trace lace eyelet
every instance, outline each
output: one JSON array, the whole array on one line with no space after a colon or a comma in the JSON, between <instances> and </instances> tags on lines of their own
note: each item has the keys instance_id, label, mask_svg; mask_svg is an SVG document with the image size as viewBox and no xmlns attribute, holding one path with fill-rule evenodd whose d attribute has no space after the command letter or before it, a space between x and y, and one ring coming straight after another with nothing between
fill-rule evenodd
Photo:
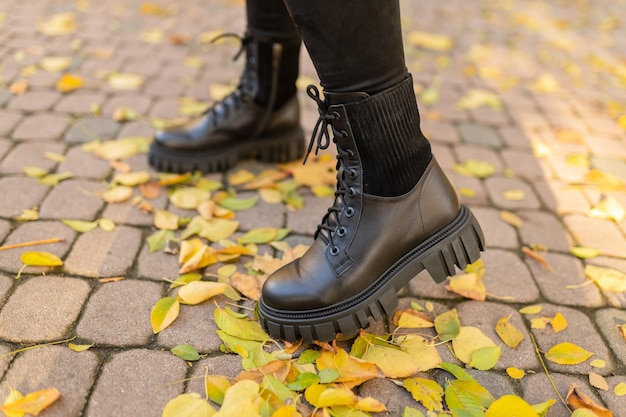
<instances>
[{"instance_id":1,"label":"lace eyelet","mask_svg":"<svg viewBox=\"0 0 626 417\"><path fill-rule=\"evenodd\" d=\"M356 190L352 187L351 186L348 190L348 196L352 198L356 196Z\"/></svg>"},{"instance_id":2,"label":"lace eyelet","mask_svg":"<svg viewBox=\"0 0 626 417\"><path fill-rule=\"evenodd\" d=\"M340 119L340 114L337 112L332 112L332 114L335 119L335 121L341 120Z\"/></svg>"},{"instance_id":3,"label":"lace eyelet","mask_svg":"<svg viewBox=\"0 0 626 417\"><path fill-rule=\"evenodd\" d=\"M332 246L330 249L330 254L333 256L337 256L340 252L340 250L338 246Z\"/></svg>"},{"instance_id":4,"label":"lace eyelet","mask_svg":"<svg viewBox=\"0 0 626 417\"><path fill-rule=\"evenodd\" d=\"M342 237L346 235L347 233L347 228L343 226L338 229L337 230L337 235L340 237Z\"/></svg>"},{"instance_id":5,"label":"lace eyelet","mask_svg":"<svg viewBox=\"0 0 626 417\"><path fill-rule=\"evenodd\" d=\"M347 152L347 158L351 160L352 159L353 159L355 155L353 151L350 149L348 149Z\"/></svg>"},{"instance_id":6,"label":"lace eyelet","mask_svg":"<svg viewBox=\"0 0 626 417\"><path fill-rule=\"evenodd\" d=\"M354 216L355 212L355 209L352 207L348 207L345 211L345 213L346 217L350 218L350 217Z\"/></svg>"},{"instance_id":7,"label":"lace eyelet","mask_svg":"<svg viewBox=\"0 0 626 417\"><path fill-rule=\"evenodd\" d=\"M342 137L343 139L344 137L344 139L348 137L348 133L346 131L342 130L341 129L340 133Z\"/></svg>"},{"instance_id":8,"label":"lace eyelet","mask_svg":"<svg viewBox=\"0 0 626 417\"><path fill-rule=\"evenodd\" d=\"M348 175L350 179L356 179L358 174L356 170L352 169L350 169Z\"/></svg>"}]
</instances>

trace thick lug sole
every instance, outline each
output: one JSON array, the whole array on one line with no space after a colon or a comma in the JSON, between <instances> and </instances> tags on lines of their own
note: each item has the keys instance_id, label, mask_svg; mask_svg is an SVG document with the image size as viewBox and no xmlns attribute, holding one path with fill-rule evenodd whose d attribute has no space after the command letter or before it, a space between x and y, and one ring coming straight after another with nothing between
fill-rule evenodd
<instances>
[{"instance_id":1,"label":"thick lug sole","mask_svg":"<svg viewBox=\"0 0 626 417\"><path fill-rule=\"evenodd\" d=\"M271 135L262 136L247 140L241 140L233 139L232 143L220 147L190 151L186 151L165 147L155 142L151 144L148 157L150 165L159 171L179 173L192 172L198 170L205 173L222 172L231 168L243 159L254 158L262 162L275 163L282 163L300 159L304 154L304 133L301 126L290 130Z\"/></svg>"},{"instance_id":2,"label":"thick lug sole","mask_svg":"<svg viewBox=\"0 0 626 417\"><path fill-rule=\"evenodd\" d=\"M343 302L320 309L299 311L286 311L274 309L264 304L262 297L258 304L258 316L260 324L273 338L294 342L301 338L306 342L319 341L329 341L335 339L337 332L347 336L355 335L359 330L368 326L370 316L377 321L393 314L398 304L397 292L422 270L426 269L438 284L456 273L455 265L463 270L467 265L477 261L485 247L484 237L480 226L468 208L462 205L460 212L452 222L421 244L403 256L371 285L360 293Z\"/></svg>"}]
</instances>

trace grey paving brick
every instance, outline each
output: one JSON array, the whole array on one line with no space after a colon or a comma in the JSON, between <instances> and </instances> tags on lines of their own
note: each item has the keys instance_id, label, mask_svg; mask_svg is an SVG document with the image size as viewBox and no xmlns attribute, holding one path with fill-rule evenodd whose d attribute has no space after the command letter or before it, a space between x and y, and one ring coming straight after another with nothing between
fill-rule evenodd
<instances>
[{"instance_id":1,"label":"grey paving brick","mask_svg":"<svg viewBox=\"0 0 626 417\"><path fill-rule=\"evenodd\" d=\"M506 376L492 372L486 372L473 369L466 370L475 378L477 382L487 389L496 399L506 395L519 395L518 391L514 385L511 379Z\"/></svg>"},{"instance_id":2,"label":"grey paving brick","mask_svg":"<svg viewBox=\"0 0 626 417\"><path fill-rule=\"evenodd\" d=\"M551 372L564 373L574 373L584 375L592 371L605 375L610 375L615 368L611 353L589 317L584 312L571 308L547 304L542 304L543 310L537 315L525 318L538 317L553 317L558 311L564 316L568 324L567 328L561 332L555 333L549 325L543 330L537 329L531 330L535 336L538 346L542 352L548 352L551 347L563 342L571 342L595 354L588 360L578 365L561 365L545 360L546 364ZM599 359L606 361L606 368L594 368L589 365L590 360Z\"/></svg>"},{"instance_id":3,"label":"grey paving brick","mask_svg":"<svg viewBox=\"0 0 626 417\"><path fill-rule=\"evenodd\" d=\"M146 93L152 96L161 97L165 97L180 96L184 88L182 80L178 79L174 79L167 77L160 77L150 82L146 83L145 89Z\"/></svg>"},{"instance_id":4,"label":"grey paving brick","mask_svg":"<svg viewBox=\"0 0 626 417\"><path fill-rule=\"evenodd\" d=\"M4 396L10 388L16 389L24 394L53 387L57 388L61 394L60 398L46 409L41 415L59 417L79 416L85 404L95 377L99 362L97 355L90 351L76 353L64 346L45 346L40 348L24 352L15 359L0 386L0 391Z\"/></svg>"},{"instance_id":5,"label":"grey paving brick","mask_svg":"<svg viewBox=\"0 0 626 417\"><path fill-rule=\"evenodd\" d=\"M502 352L499 360L495 368L502 370L508 367L515 367L526 370L539 370L540 364L536 356L535 350L524 322L519 313L512 307L497 303L473 301L468 301L459 304L456 306L462 326L472 326L477 327L498 346L501 346ZM516 327L524 333L524 339L515 349L511 348L504 344L495 331L496 325L499 319L509 317L509 321Z\"/></svg>"},{"instance_id":6,"label":"grey paving brick","mask_svg":"<svg viewBox=\"0 0 626 417\"><path fill-rule=\"evenodd\" d=\"M172 119L179 116L180 103L178 99L168 97L162 98L155 98L154 103L149 112L150 116L159 118Z\"/></svg>"},{"instance_id":7,"label":"grey paving brick","mask_svg":"<svg viewBox=\"0 0 626 417\"><path fill-rule=\"evenodd\" d=\"M95 220L97 214L101 209L104 204L103 200L94 194L104 189L99 182L83 180L70 179L60 183L53 188L41 205L40 214L40 218Z\"/></svg>"},{"instance_id":8,"label":"grey paving brick","mask_svg":"<svg viewBox=\"0 0 626 417\"><path fill-rule=\"evenodd\" d=\"M586 167L571 164L567 162L567 157L560 154L553 154L546 157L544 160L550 167L552 172L551 176L564 182L573 182L575 183L583 181L588 171ZM546 173L547 178L550 174Z\"/></svg>"},{"instance_id":9,"label":"grey paving brick","mask_svg":"<svg viewBox=\"0 0 626 417\"><path fill-rule=\"evenodd\" d=\"M61 94L57 91L41 90L39 91L36 90L32 91L28 91L22 95L16 96L10 101L8 107L12 109L30 112L42 111L51 109L55 102L60 98Z\"/></svg>"},{"instance_id":10,"label":"grey paving brick","mask_svg":"<svg viewBox=\"0 0 626 417\"><path fill-rule=\"evenodd\" d=\"M59 154L63 154L65 150L65 146L59 143L41 142L36 143L30 142L16 145L8 154L6 158L0 164L0 173L9 174L13 174L22 173L24 167L31 166L39 167L51 171L58 163L44 157L45 152L50 152Z\"/></svg>"},{"instance_id":11,"label":"grey paving brick","mask_svg":"<svg viewBox=\"0 0 626 417\"><path fill-rule=\"evenodd\" d=\"M213 319L214 310L217 308L216 304L222 306L229 300L224 297L220 296L198 305L190 306L181 306L179 317L173 324L159 334L157 340L157 344L170 349L180 344L188 344L196 348L199 352L204 353L219 352L219 348L221 341L216 335L217 327Z\"/></svg>"},{"instance_id":12,"label":"grey paving brick","mask_svg":"<svg viewBox=\"0 0 626 417\"><path fill-rule=\"evenodd\" d=\"M438 121L434 121L426 119L421 119L421 128L425 136L430 140L434 142L440 143L455 144L460 142L460 137L457 128L452 124Z\"/></svg>"},{"instance_id":13,"label":"grey paving brick","mask_svg":"<svg viewBox=\"0 0 626 417\"><path fill-rule=\"evenodd\" d=\"M13 358L13 355L8 355L8 353L12 351L10 347L6 345L2 344L0 344L0 378L2 378L3 377L5 372Z\"/></svg>"},{"instance_id":14,"label":"grey paving brick","mask_svg":"<svg viewBox=\"0 0 626 417\"><path fill-rule=\"evenodd\" d=\"M626 324L626 311L620 309L609 308L596 311L594 318L599 330L606 340L613 353L621 363L622 365L626 365L626 342L620 331L619 326Z\"/></svg>"},{"instance_id":15,"label":"grey paving brick","mask_svg":"<svg viewBox=\"0 0 626 417\"><path fill-rule=\"evenodd\" d=\"M287 212L287 227L292 230L293 233L311 235L316 231L316 228L329 207L332 206L333 198L322 198L311 195L303 195L304 204L303 208L292 212Z\"/></svg>"},{"instance_id":16,"label":"grey paving brick","mask_svg":"<svg viewBox=\"0 0 626 417\"><path fill-rule=\"evenodd\" d=\"M241 363L242 358L235 354L220 354L220 355L204 358L193 364L190 377L191 379L187 386L186 392L192 393L193 392L203 395L205 391L204 376L208 371L208 375L219 376L224 376L232 380L242 371Z\"/></svg>"},{"instance_id":17,"label":"grey paving brick","mask_svg":"<svg viewBox=\"0 0 626 417\"><path fill-rule=\"evenodd\" d=\"M436 158L439 165L445 170L452 170L456 162L453 154L448 146L437 144L431 144L431 149L433 154Z\"/></svg>"},{"instance_id":18,"label":"grey paving brick","mask_svg":"<svg viewBox=\"0 0 626 417\"><path fill-rule=\"evenodd\" d=\"M486 126L474 124L464 124L459 124L460 137L464 143L484 146L494 148L500 148L502 145L502 139L498 136L497 131L492 128Z\"/></svg>"},{"instance_id":19,"label":"grey paving brick","mask_svg":"<svg viewBox=\"0 0 626 417\"><path fill-rule=\"evenodd\" d=\"M65 131L68 127L70 121L67 117L56 114L48 113L40 113L24 117L17 126L13 132L12 137L17 140L56 140L60 139Z\"/></svg>"},{"instance_id":20,"label":"grey paving brick","mask_svg":"<svg viewBox=\"0 0 626 417\"><path fill-rule=\"evenodd\" d=\"M524 208L536 209L540 207L540 203L534 191L527 183L517 179L500 177L490 177L485 180L485 186L493 203L498 207L509 210L514 209L526 209ZM505 197L505 193L509 191L519 191L523 192L523 200L510 200Z\"/></svg>"},{"instance_id":21,"label":"grey paving brick","mask_svg":"<svg viewBox=\"0 0 626 417\"><path fill-rule=\"evenodd\" d=\"M515 228L501 220L499 211L495 209L483 207L473 207L472 212L480 224L484 234L486 243L489 248L499 248L516 249L519 245L518 237Z\"/></svg>"},{"instance_id":22,"label":"grey paving brick","mask_svg":"<svg viewBox=\"0 0 626 417\"><path fill-rule=\"evenodd\" d=\"M11 224L7 221L3 220L0 219L0 241L1 243L8 234L11 228Z\"/></svg>"},{"instance_id":23,"label":"grey paving brick","mask_svg":"<svg viewBox=\"0 0 626 417\"><path fill-rule=\"evenodd\" d=\"M0 91L0 107L4 107L5 105L9 100L12 96L12 94L7 91L3 90L4 91ZM6 78L3 77L5 80L6 82Z\"/></svg>"},{"instance_id":24,"label":"grey paving brick","mask_svg":"<svg viewBox=\"0 0 626 417\"><path fill-rule=\"evenodd\" d=\"M477 160L483 162L487 162L493 164L496 173L500 173L503 171L504 167L502 160L497 152L492 149L471 144L463 144L455 147L454 152L457 157L457 161L462 164L466 162L469 159Z\"/></svg>"},{"instance_id":25,"label":"grey paving brick","mask_svg":"<svg viewBox=\"0 0 626 417\"><path fill-rule=\"evenodd\" d=\"M107 205L101 217L112 219L116 224L125 224L139 226L152 226L154 222L154 213L145 212L135 206L133 206L131 202L126 202L124 203ZM155 210L165 208L167 204L167 197L165 193L162 193L157 199L151 200L146 200L146 202L152 205Z\"/></svg>"},{"instance_id":26,"label":"grey paving brick","mask_svg":"<svg viewBox=\"0 0 626 417\"><path fill-rule=\"evenodd\" d=\"M154 337L150 322L150 313L153 306L162 296L162 285L146 281L130 280L123 281L107 283L98 288L90 298L76 329L76 335L81 339L85 339L98 345L115 346L122 347L148 345Z\"/></svg>"},{"instance_id":27,"label":"grey paving brick","mask_svg":"<svg viewBox=\"0 0 626 417\"><path fill-rule=\"evenodd\" d=\"M13 129L22 118L23 116L21 112L18 112L6 110L1 109L0 112L0 136L7 136Z\"/></svg>"},{"instance_id":28,"label":"grey paving brick","mask_svg":"<svg viewBox=\"0 0 626 417\"><path fill-rule=\"evenodd\" d=\"M181 384L168 385L185 378L187 366L184 361L177 358L168 352L158 352L145 349L135 349L115 354L103 367L86 409L86 415L93 417L104 417L130 415L138 417L152 417L160 415L167 402L182 392L183 388Z\"/></svg>"},{"instance_id":29,"label":"grey paving brick","mask_svg":"<svg viewBox=\"0 0 626 417\"><path fill-rule=\"evenodd\" d=\"M597 134L585 135L584 139L593 156L590 161L593 166L599 162L598 167L601 169L602 159L613 161L626 158L626 147L620 138L621 132L615 132L615 134L610 136L606 134ZM616 123L612 125L619 129ZM595 160L600 157L600 161Z\"/></svg>"},{"instance_id":30,"label":"grey paving brick","mask_svg":"<svg viewBox=\"0 0 626 417\"><path fill-rule=\"evenodd\" d=\"M0 138L0 161L6 155L8 150L13 146L13 143L7 139L4 139Z\"/></svg>"},{"instance_id":31,"label":"grey paving brick","mask_svg":"<svg viewBox=\"0 0 626 417\"><path fill-rule=\"evenodd\" d=\"M532 130L538 128L545 128L551 125L546 117L542 114L535 111L520 109L520 110L510 111L510 116L514 121L516 125L526 130Z\"/></svg>"},{"instance_id":32,"label":"grey paving brick","mask_svg":"<svg viewBox=\"0 0 626 417\"><path fill-rule=\"evenodd\" d=\"M531 150L532 148L531 140L528 133L525 130L515 126L504 126L499 128L499 132L500 136L503 140L503 142L506 146L515 148Z\"/></svg>"},{"instance_id":33,"label":"grey paving brick","mask_svg":"<svg viewBox=\"0 0 626 417\"><path fill-rule=\"evenodd\" d=\"M574 243L568 232L557 217L550 213L541 211L520 210L516 212L524 222L520 230L521 241L526 245L542 245L552 251L569 252Z\"/></svg>"},{"instance_id":34,"label":"grey paving brick","mask_svg":"<svg viewBox=\"0 0 626 417\"><path fill-rule=\"evenodd\" d=\"M14 249L3 253L0 257L0 268L7 271L17 273L24 264L19 260L22 253L30 251L39 251L52 253L62 259L68 251L77 233L58 221L43 221L28 222L21 224L13 230L4 243L6 245L56 238L65 239L61 242ZM48 267L28 267L24 269L24 273L39 273L58 270L59 266L52 269Z\"/></svg>"},{"instance_id":35,"label":"grey paving brick","mask_svg":"<svg viewBox=\"0 0 626 417\"><path fill-rule=\"evenodd\" d=\"M487 107L478 107L480 108L471 109L470 113L476 123L494 126L503 126L509 124L510 120L506 112L502 110L497 110Z\"/></svg>"},{"instance_id":36,"label":"grey paving brick","mask_svg":"<svg viewBox=\"0 0 626 417\"><path fill-rule=\"evenodd\" d=\"M260 227L273 227L278 228L283 227L285 222L284 207L282 204L269 204L265 202L259 197L257 204L252 209L238 212L236 214L236 220L240 222L239 230L248 230ZM247 198L254 197L258 193L240 193L237 198Z\"/></svg>"},{"instance_id":37,"label":"grey paving brick","mask_svg":"<svg viewBox=\"0 0 626 417\"><path fill-rule=\"evenodd\" d=\"M40 276L29 278L23 278L24 282L16 288L0 313L0 321L4 324L0 328L0 337L6 340L23 343L52 341L68 336L68 332L76 319L91 289L88 283L80 279L52 276Z\"/></svg>"},{"instance_id":38,"label":"grey paving brick","mask_svg":"<svg viewBox=\"0 0 626 417\"><path fill-rule=\"evenodd\" d=\"M79 115L87 115L92 114L93 110L92 106L101 106L105 99L105 95L99 92L93 91L76 91L69 94L65 95L55 104L54 109L57 112L64 112Z\"/></svg>"},{"instance_id":39,"label":"grey paving brick","mask_svg":"<svg viewBox=\"0 0 626 417\"><path fill-rule=\"evenodd\" d=\"M118 133L119 138L135 136L139 136L143 137L152 138L155 132L155 128L150 125L151 124L144 120L138 120L140 121L127 122L122 125Z\"/></svg>"},{"instance_id":40,"label":"grey paving brick","mask_svg":"<svg viewBox=\"0 0 626 417\"><path fill-rule=\"evenodd\" d=\"M534 277L543 295L549 300L555 303L565 305L585 307L598 307L604 305L604 301L597 287L590 285L585 285L579 288L568 288L568 286L578 286L588 281L584 275L582 263L578 259L572 256L546 252L541 254L553 270L552 272L547 270L537 262L531 259L527 259L526 262Z\"/></svg>"},{"instance_id":41,"label":"grey paving brick","mask_svg":"<svg viewBox=\"0 0 626 417\"><path fill-rule=\"evenodd\" d=\"M452 172L448 172L447 175L449 179L456 189L462 203L471 206L486 206L490 204L488 194L483 181L477 178L458 174ZM468 192L473 194L467 194Z\"/></svg>"},{"instance_id":42,"label":"grey paving brick","mask_svg":"<svg viewBox=\"0 0 626 417\"><path fill-rule=\"evenodd\" d=\"M174 279L179 275L178 272L180 268L177 255L168 254L161 251L150 253L147 244L144 244L139 254L137 262L137 272L138 276L162 282L163 278Z\"/></svg>"},{"instance_id":43,"label":"grey paving brick","mask_svg":"<svg viewBox=\"0 0 626 417\"><path fill-rule=\"evenodd\" d=\"M538 179L544 177L544 172L540 163L530 150L528 151L516 149L506 149L501 152L502 159L504 160L506 167L510 169L518 177L530 180Z\"/></svg>"},{"instance_id":44,"label":"grey paving brick","mask_svg":"<svg viewBox=\"0 0 626 417\"><path fill-rule=\"evenodd\" d=\"M129 95L116 95L106 100L102 107L102 113L106 115L112 115L118 108L130 108L142 115L146 114L147 110L151 106L152 102L150 98L144 95Z\"/></svg>"},{"instance_id":45,"label":"grey paving brick","mask_svg":"<svg viewBox=\"0 0 626 417\"><path fill-rule=\"evenodd\" d=\"M4 305L7 298L7 294L15 282L15 278L3 275L0 275L0 305Z\"/></svg>"},{"instance_id":46,"label":"grey paving brick","mask_svg":"<svg viewBox=\"0 0 626 417\"><path fill-rule=\"evenodd\" d=\"M553 399L555 402L545 417L567 417L571 415L571 411L564 406L559 400L559 398L545 373L539 373L525 376L521 381L523 396L524 399L531 404L538 404ZM560 394L564 399L571 385L575 384L582 388L584 393L591 397L597 402L599 401L598 397L594 394L593 390L587 383L585 378L551 372L551 376Z\"/></svg>"},{"instance_id":47,"label":"grey paving brick","mask_svg":"<svg viewBox=\"0 0 626 417\"><path fill-rule=\"evenodd\" d=\"M372 413L372 416L380 417L381 416L401 416L406 406L420 410L425 414L427 411L421 404L414 400L412 396L407 390L402 387L397 385L393 381L386 379L378 378L367 381L358 388L358 394L362 397L372 397L382 402L387 408L387 412ZM428 378L428 375L420 375L420 376Z\"/></svg>"},{"instance_id":48,"label":"grey paving brick","mask_svg":"<svg viewBox=\"0 0 626 417\"><path fill-rule=\"evenodd\" d=\"M72 124L67 131L64 137L65 141L70 144L75 144L89 142L95 140L109 140L115 138L119 127L119 123L109 118L84 117Z\"/></svg>"},{"instance_id":49,"label":"grey paving brick","mask_svg":"<svg viewBox=\"0 0 626 417\"><path fill-rule=\"evenodd\" d=\"M77 177L96 179L101 180L107 177L111 171L111 166L109 162L95 157L92 153L85 152L78 146L70 148L66 155L66 160L59 165L57 172L72 172L76 178Z\"/></svg>"},{"instance_id":50,"label":"grey paving brick","mask_svg":"<svg viewBox=\"0 0 626 417\"><path fill-rule=\"evenodd\" d=\"M489 249L482 254L482 258L485 268L485 274L483 280L489 294L504 302L523 303L530 303L536 301L540 296L539 290L533 280L527 266L521 261L517 255L511 252L498 249Z\"/></svg>"},{"instance_id":51,"label":"grey paving brick","mask_svg":"<svg viewBox=\"0 0 626 417\"><path fill-rule=\"evenodd\" d=\"M606 406L615 416L619 415L623 415L626 411L626 401L623 396L619 397L614 394L613 390L617 384L622 383L626 383L626 377L622 375L617 376L613 376L606 378L609 385L609 390L607 391L598 390L600 396L606 405Z\"/></svg>"},{"instance_id":52,"label":"grey paving brick","mask_svg":"<svg viewBox=\"0 0 626 417\"><path fill-rule=\"evenodd\" d=\"M109 277L124 276L132 265L141 243L141 231L128 226L118 225L114 231L108 232L99 229L80 235L66 260L64 268L69 273L92 277Z\"/></svg>"},{"instance_id":53,"label":"grey paving brick","mask_svg":"<svg viewBox=\"0 0 626 417\"><path fill-rule=\"evenodd\" d=\"M543 204L547 209L558 214L571 213L586 213L590 208L589 202L585 195L581 190L569 187L566 183L555 181L539 180L532 183Z\"/></svg>"},{"instance_id":54,"label":"grey paving brick","mask_svg":"<svg viewBox=\"0 0 626 417\"><path fill-rule=\"evenodd\" d=\"M598 219L580 215L569 215L564 218L564 222L566 226L570 231L575 241L580 245L598 249L604 255L622 257L626 252L626 239L615 223L609 220Z\"/></svg>"}]
</instances>

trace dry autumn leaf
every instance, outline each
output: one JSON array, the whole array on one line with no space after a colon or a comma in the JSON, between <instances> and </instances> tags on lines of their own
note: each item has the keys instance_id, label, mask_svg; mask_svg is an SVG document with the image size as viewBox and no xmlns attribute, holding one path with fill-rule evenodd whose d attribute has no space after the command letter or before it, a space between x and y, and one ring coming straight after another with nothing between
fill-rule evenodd
<instances>
[{"instance_id":1,"label":"dry autumn leaf","mask_svg":"<svg viewBox=\"0 0 626 417\"><path fill-rule=\"evenodd\" d=\"M572 365L581 363L593 356L593 353L586 350L570 342L562 342L552 347L545 355L546 359L554 363L565 365Z\"/></svg>"},{"instance_id":2,"label":"dry autumn leaf","mask_svg":"<svg viewBox=\"0 0 626 417\"><path fill-rule=\"evenodd\" d=\"M154 333L159 333L173 323L179 314L180 308L180 303L175 297L166 297L159 300L154 306L151 311L150 318L151 325Z\"/></svg>"},{"instance_id":3,"label":"dry autumn leaf","mask_svg":"<svg viewBox=\"0 0 626 417\"><path fill-rule=\"evenodd\" d=\"M206 401L201 398L199 394L193 393L188 394L181 394L169 401L163 410L162 417L205 417L212 416L215 412L212 406Z\"/></svg>"},{"instance_id":4,"label":"dry autumn leaf","mask_svg":"<svg viewBox=\"0 0 626 417\"><path fill-rule=\"evenodd\" d=\"M181 303L191 305L197 305L223 293L226 289L227 285L223 283L206 281L193 281L179 288L177 296Z\"/></svg>"},{"instance_id":5,"label":"dry autumn leaf","mask_svg":"<svg viewBox=\"0 0 626 417\"><path fill-rule=\"evenodd\" d=\"M84 87L85 83L84 79L82 77L72 74L67 73L62 76L56 83L56 88L59 92L63 93L67 93Z\"/></svg>"},{"instance_id":6,"label":"dry autumn leaf","mask_svg":"<svg viewBox=\"0 0 626 417\"><path fill-rule=\"evenodd\" d=\"M471 326L462 326L458 336L452 340L452 347L457 358L466 364L470 364L472 360L472 355L476 350L495 346L494 342L482 332L479 328Z\"/></svg>"},{"instance_id":7,"label":"dry autumn leaf","mask_svg":"<svg viewBox=\"0 0 626 417\"><path fill-rule=\"evenodd\" d=\"M596 403L593 399L583 392L583 391L577 384L572 384L566 396L565 401L568 406L575 410L580 409L584 409L592 411L597 417L614 417L611 411Z\"/></svg>"},{"instance_id":8,"label":"dry autumn leaf","mask_svg":"<svg viewBox=\"0 0 626 417\"><path fill-rule=\"evenodd\" d=\"M6 402L0 406L0 410L7 414L11 413L12 416L22 415L26 413L36 416L53 403L62 395L56 388L50 388L33 392L15 400L10 402Z\"/></svg>"},{"instance_id":9,"label":"dry autumn leaf","mask_svg":"<svg viewBox=\"0 0 626 417\"><path fill-rule=\"evenodd\" d=\"M509 317L503 317L498 320L495 329L496 333L505 344L511 348L515 348L523 341L524 337L523 332L516 327L509 321Z\"/></svg>"},{"instance_id":10,"label":"dry autumn leaf","mask_svg":"<svg viewBox=\"0 0 626 417\"><path fill-rule=\"evenodd\" d=\"M603 290L611 292L626 292L626 274L620 271L611 268L601 267L589 264L585 266L585 275L596 283Z\"/></svg>"},{"instance_id":11,"label":"dry autumn leaf","mask_svg":"<svg viewBox=\"0 0 626 417\"><path fill-rule=\"evenodd\" d=\"M133 188L126 186L115 186L103 192L102 195L103 200L108 203L121 203L127 201L132 197L134 192Z\"/></svg>"},{"instance_id":12,"label":"dry autumn leaf","mask_svg":"<svg viewBox=\"0 0 626 417\"><path fill-rule=\"evenodd\" d=\"M45 20L38 23L37 28L42 34L49 36L61 36L73 33L77 28L75 14L71 12L67 12L65 13L60 13L54 14Z\"/></svg>"},{"instance_id":13,"label":"dry autumn leaf","mask_svg":"<svg viewBox=\"0 0 626 417\"><path fill-rule=\"evenodd\" d=\"M111 88L118 90L137 90L143 85L144 81L144 76L139 74L127 73L111 73L108 79L108 83Z\"/></svg>"}]
</instances>

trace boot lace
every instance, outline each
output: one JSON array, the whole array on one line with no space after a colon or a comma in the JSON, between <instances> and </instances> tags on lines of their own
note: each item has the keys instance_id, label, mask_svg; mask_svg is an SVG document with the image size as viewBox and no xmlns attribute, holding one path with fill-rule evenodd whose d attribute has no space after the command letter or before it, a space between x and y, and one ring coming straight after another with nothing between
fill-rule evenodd
<instances>
[{"instance_id":1,"label":"boot lace","mask_svg":"<svg viewBox=\"0 0 626 417\"><path fill-rule=\"evenodd\" d=\"M320 98L320 93L316 86L310 84L307 88L307 95L317 102L319 117L313 131L303 163L305 163L314 146L316 156L320 149L327 149L330 145L331 141L337 145L337 182L334 202L322 219L314 235L315 240L319 237L331 248L329 252L333 255L338 255L340 251L334 240L337 237L343 237L347 232L347 228L341 224L341 217L352 217L355 213L354 207L346 206L345 196L354 197L356 193L355 189L348 184L347 179L355 180L357 172L351 169L346 170L344 160L354 158L354 153L351 149L345 150L337 144L337 137L345 138L349 135L344 131L336 128L333 123L339 120L340 116L337 112L330 112L327 103ZM330 137L329 127L334 137Z\"/></svg>"}]
</instances>

